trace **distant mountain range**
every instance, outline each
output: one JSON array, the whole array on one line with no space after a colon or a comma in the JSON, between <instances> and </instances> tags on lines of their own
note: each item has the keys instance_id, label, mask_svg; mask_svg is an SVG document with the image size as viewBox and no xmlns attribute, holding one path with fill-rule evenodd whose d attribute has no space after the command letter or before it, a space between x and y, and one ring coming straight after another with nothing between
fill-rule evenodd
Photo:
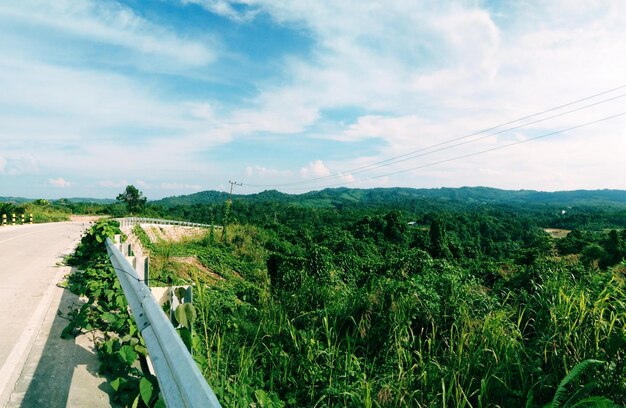
<instances>
[{"instance_id":1,"label":"distant mountain range","mask_svg":"<svg viewBox=\"0 0 626 408\"><path fill-rule=\"evenodd\" d=\"M255 194L245 195L233 195L233 200L237 200L256 203L269 202L300 205L308 207L330 207L354 204L377 205L386 205L409 200L420 200L454 202L461 202L467 204L523 204L586 205L595 205L604 204L626 206L626 190L584 190L549 192L545 192L530 190L506 190L484 187L462 187L455 188L418 189L408 188L387 188L357 189L341 188L327 189L300 194L288 194L270 190ZM165 198L150 203L170 207L180 205L207 204L224 202L229 197L228 193L215 191L203 191L195 194Z\"/></svg>"},{"instance_id":2,"label":"distant mountain range","mask_svg":"<svg viewBox=\"0 0 626 408\"><path fill-rule=\"evenodd\" d=\"M27 202L33 201L33 199L29 199L18 197L0 197L0 202L6 202L19 204Z\"/></svg>"},{"instance_id":3,"label":"distant mountain range","mask_svg":"<svg viewBox=\"0 0 626 408\"><path fill-rule=\"evenodd\" d=\"M288 194L273 190L269 190L254 194L244 195L233 195L233 200L254 203L270 203L291 204L306 207L337 207L355 205L387 206L408 201L427 201L431 203L496 204L504 204L561 205L565 206L582 205L614 205L626 207L626 190L584 190L549 192L530 190L504 190L486 187L462 187L460 188L441 188L425 189L403 188L383 188L361 189L339 188L327 189L299 194ZM182 205L210 204L222 203L229 198L229 193L210 190L187 195L169 197L149 202L152 204L167 207ZM49 201L58 202L107 204L116 203L115 199L100 199L75 197ZM0 202L25 203L34 200L18 197L0 197Z\"/></svg>"}]
</instances>

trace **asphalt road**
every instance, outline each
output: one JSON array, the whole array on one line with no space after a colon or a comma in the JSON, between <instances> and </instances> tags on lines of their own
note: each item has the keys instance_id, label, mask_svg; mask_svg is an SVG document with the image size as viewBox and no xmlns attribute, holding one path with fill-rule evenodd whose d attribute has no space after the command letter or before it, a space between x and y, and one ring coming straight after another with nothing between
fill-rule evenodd
<instances>
[{"instance_id":1,"label":"asphalt road","mask_svg":"<svg viewBox=\"0 0 626 408\"><path fill-rule=\"evenodd\" d=\"M36 338L40 333L44 318L49 312L55 293L56 285L70 269L58 266L64 256L72 252L89 223L83 222L66 222L59 223L7 226L0 226L0 406L4 405L2 399L12 388L22 369Z\"/></svg>"}]
</instances>

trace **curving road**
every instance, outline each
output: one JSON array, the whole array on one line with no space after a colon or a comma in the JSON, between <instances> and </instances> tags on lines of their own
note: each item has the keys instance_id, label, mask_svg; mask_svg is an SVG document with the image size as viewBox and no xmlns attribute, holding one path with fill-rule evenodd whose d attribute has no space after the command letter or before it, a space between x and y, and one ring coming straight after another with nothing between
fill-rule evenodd
<instances>
[{"instance_id":1,"label":"curving road","mask_svg":"<svg viewBox=\"0 0 626 408\"><path fill-rule=\"evenodd\" d=\"M7 226L0 226L0 407L6 402L7 395L11 392L29 354L36 337L40 332L44 318L49 311L53 299L58 293L55 289L57 284L70 269L58 266L64 256L72 252L85 229L90 225L85 222L64 222L59 223Z\"/></svg>"}]
</instances>

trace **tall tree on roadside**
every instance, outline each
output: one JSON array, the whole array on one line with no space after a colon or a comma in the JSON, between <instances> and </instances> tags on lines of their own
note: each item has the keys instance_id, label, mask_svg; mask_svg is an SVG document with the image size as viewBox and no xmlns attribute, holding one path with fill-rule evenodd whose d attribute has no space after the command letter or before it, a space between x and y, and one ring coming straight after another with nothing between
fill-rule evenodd
<instances>
[{"instance_id":1,"label":"tall tree on roadside","mask_svg":"<svg viewBox=\"0 0 626 408\"><path fill-rule=\"evenodd\" d=\"M143 196L142 192L132 185L128 185L123 193L119 194L116 199L117 200L125 203L130 214L134 214L140 212L144 208L147 198Z\"/></svg>"}]
</instances>

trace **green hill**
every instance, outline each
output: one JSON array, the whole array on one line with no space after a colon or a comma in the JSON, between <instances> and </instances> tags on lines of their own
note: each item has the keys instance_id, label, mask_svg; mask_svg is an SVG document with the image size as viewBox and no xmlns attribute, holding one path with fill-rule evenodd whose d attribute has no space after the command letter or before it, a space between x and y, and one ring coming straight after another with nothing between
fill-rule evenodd
<instances>
[{"instance_id":1,"label":"green hill","mask_svg":"<svg viewBox=\"0 0 626 408\"><path fill-rule=\"evenodd\" d=\"M255 203L269 202L298 205L305 207L327 207L348 206L352 204L371 205L387 205L414 200L425 200L429 201L470 204L531 204L535 205L548 204L569 206L576 205L611 205L626 206L626 190L584 190L549 192L529 190L506 190L484 187L462 187L455 188L420 189L408 188L385 188L363 189L336 188L309 192L302 194L288 194L270 190L255 194L245 195L233 195L233 200ZM222 202L228 199L228 193L213 191L205 191L189 195L165 198L152 203L167 207L182 205L209 204Z\"/></svg>"}]
</instances>

